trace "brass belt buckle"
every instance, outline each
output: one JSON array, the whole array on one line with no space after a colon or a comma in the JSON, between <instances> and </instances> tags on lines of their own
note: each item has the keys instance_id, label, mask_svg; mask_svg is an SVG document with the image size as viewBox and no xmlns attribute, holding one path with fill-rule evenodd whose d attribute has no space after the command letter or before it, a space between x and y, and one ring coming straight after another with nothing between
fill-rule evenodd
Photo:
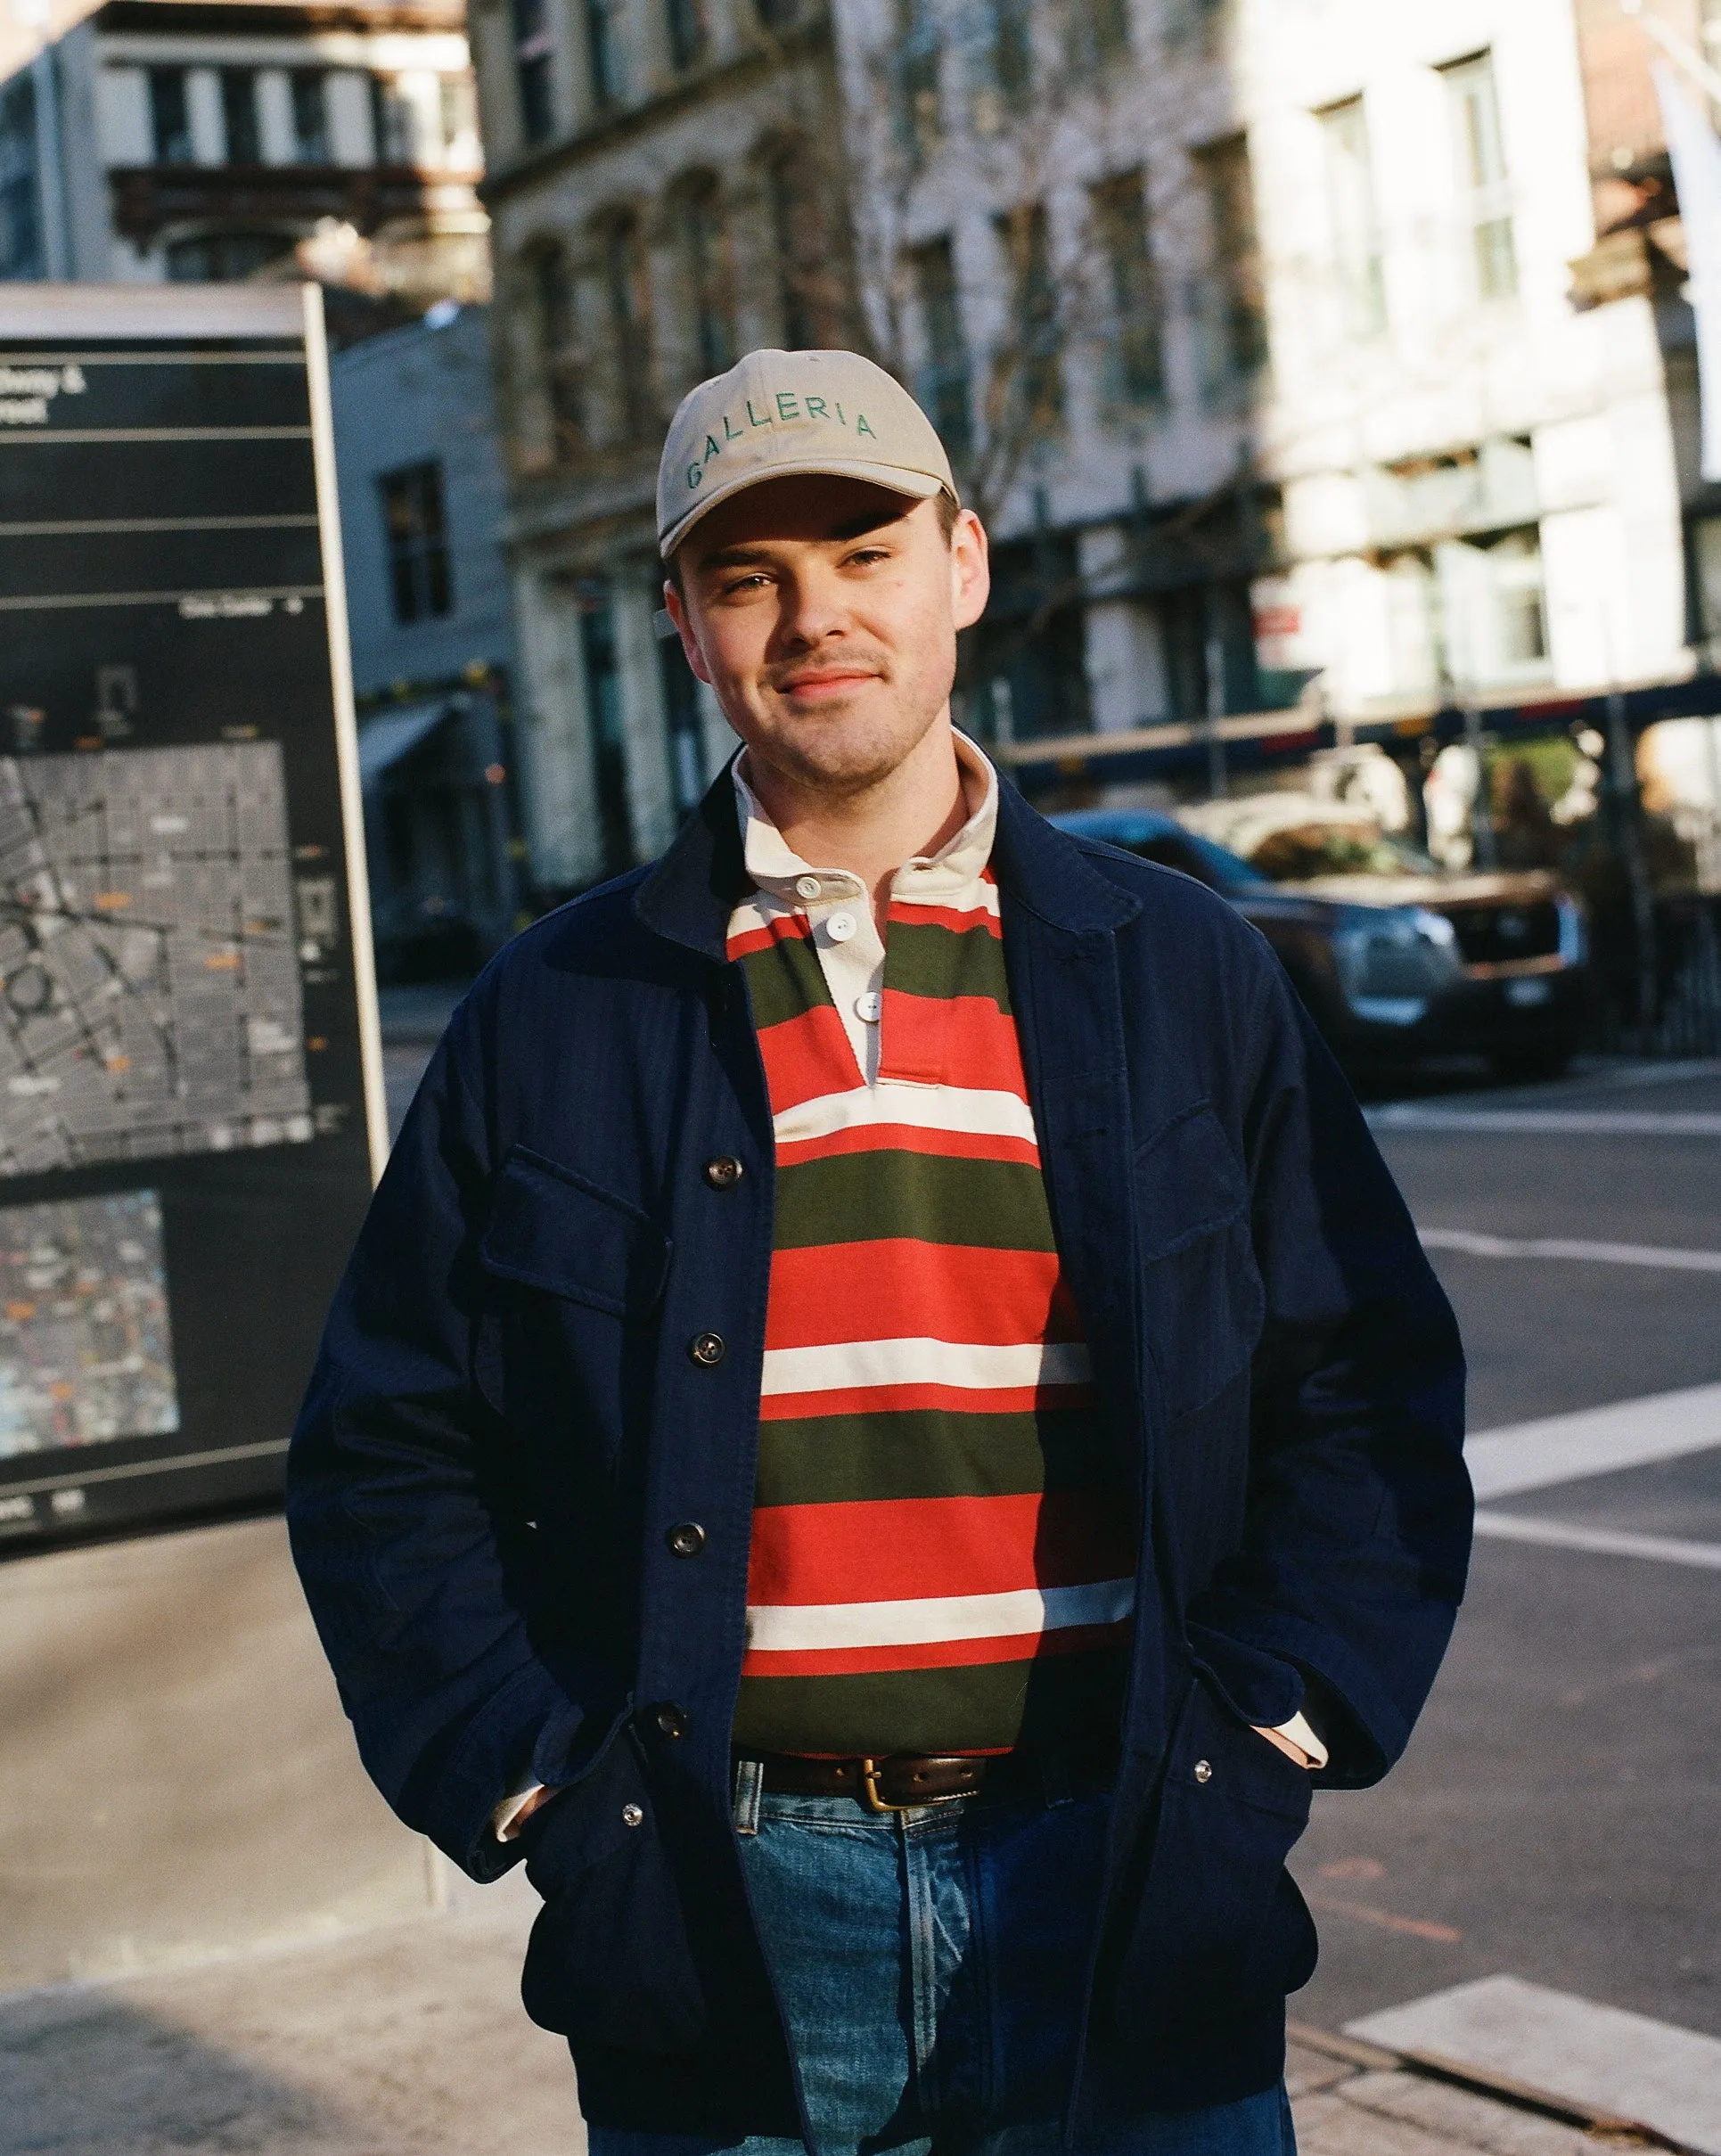
<instances>
[{"instance_id":1,"label":"brass belt buckle","mask_svg":"<svg viewBox=\"0 0 1721 2156\"><path fill-rule=\"evenodd\" d=\"M873 1757L865 1757L859 1761L863 1799L868 1809L875 1814L902 1813L922 1808L918 1803L900 1804L890 1802L881 1796L878 1786L881 1764Z\"/></svg>"}]
</instances>

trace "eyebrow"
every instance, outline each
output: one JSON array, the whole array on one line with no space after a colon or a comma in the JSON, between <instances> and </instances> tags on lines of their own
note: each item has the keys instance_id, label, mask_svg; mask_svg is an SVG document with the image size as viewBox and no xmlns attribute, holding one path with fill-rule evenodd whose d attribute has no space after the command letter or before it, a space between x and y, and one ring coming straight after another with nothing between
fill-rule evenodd
<instances>
[{"instance_id":1,"label":"eyebrow","mask_svg":"<svg viewBox=\"0 0 1721 2156\"><path fill-rule=\"evenodd\" d=\"M721 572L731 569L766 564L772 558L768 545L741 544L718 549L701 557L696 567L701 573ZM824 543L842 544L902 521L906 512L881 514L875 512L866 512L832 528L822 536Z\"/></svg>"}]
</instances>

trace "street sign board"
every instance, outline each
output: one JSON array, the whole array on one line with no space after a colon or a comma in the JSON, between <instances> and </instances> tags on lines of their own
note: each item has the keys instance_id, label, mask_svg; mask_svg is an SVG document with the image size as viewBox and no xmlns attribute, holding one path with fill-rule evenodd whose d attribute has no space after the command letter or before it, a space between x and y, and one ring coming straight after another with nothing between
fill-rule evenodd
<instances>
[{"instance_id":1,"label":"street sign board","mask_svg":"<svg viewBox=\"0 0 1721 2156\"><path fill-rule=\"evenodd\" d=\"M324 344L316 287L0 285L0 1551L267 1499L280 1491L287 1439L324 1313L386 1147Z\"/></svg>"}]
</instances>

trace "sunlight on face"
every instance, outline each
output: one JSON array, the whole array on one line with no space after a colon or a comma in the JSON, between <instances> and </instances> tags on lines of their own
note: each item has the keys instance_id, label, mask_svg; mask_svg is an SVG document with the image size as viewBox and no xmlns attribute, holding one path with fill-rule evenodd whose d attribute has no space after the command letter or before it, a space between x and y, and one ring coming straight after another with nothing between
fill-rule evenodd
<instances>
[{"instance_id":1,"label":"sunlight on face","mask_svg":"<svg viewBox=\"0 0 1721 2156\"><path fill-rule=\"evenodd\" d=\"M758 759L798 784L842 795L865 791L901 765L947 709L955 676L957 631L979 619L988 591L985 534L971 512L963 512L947 544L935 501L913 501L862 480L797 475L757 485L719 505L697 525L680 552L683 593L667 585L666 598L693 671L714 688L727 718Z\"/></svg>"}]
</instances>

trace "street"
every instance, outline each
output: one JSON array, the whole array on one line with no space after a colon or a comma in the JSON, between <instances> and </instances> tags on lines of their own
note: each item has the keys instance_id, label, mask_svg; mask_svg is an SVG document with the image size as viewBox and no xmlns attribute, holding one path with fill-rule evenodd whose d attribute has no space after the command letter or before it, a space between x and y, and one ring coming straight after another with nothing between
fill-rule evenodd
<instances>
[{"instance_id":1,"label":"street","mask_svg":"<svg viewBox=\"0 0 1721 2156\"><path fill-rule=\"evenodd\" d=\"M1478 1537L1470 1591L1446 1667L1403 1763L1377 1791L1323 1795L1292 1866L1322 1925L1322 1965L1292 2013L1328 2030L1385 2005L1500 1972L1721 2036L1721 1775L1715 1746L1721 1662L1721 1447L1496 1498L1487 1509L1579 1536L1587 1531L1701 1545L1683 1560ZM1556 1086L1375 1104L1370 1113L1417 1223L1438 1247L1463 1238L1626 1246L1610 1256L1480 1255L1448 1246L1430 1253L1457 1309L1470 1359L1471 1432L1715 1382L1721 1375L1721 1270L1676 1270L1665 1254L1721 1249L1721 1071L1597 1071Z\"/></svg>"}]
</instances>

